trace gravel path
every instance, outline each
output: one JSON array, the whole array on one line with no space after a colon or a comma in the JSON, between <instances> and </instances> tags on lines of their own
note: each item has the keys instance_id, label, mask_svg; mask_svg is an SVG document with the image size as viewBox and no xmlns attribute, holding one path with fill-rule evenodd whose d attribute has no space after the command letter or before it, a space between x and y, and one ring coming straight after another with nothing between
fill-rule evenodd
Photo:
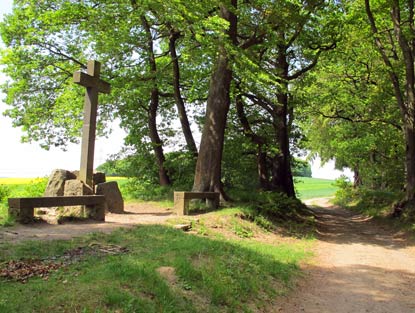
<instances>
[{"instance_id":1,"label":"gravel path","mask_svg":"<svg viewBox=\"0 0 415 313\"><path fill-rule=\"evenodd\" d=\"M312 204L318 204L312 207L318 218L318 241L316 247L316 260L305 268L307 277L299 283L299 288L286 298L286 302L275 312L294 313L302 312L313 313L415 313L415 246L404 235L361 215L329 205L327 199L320 199Z\"/></svg>"}]
</instances>

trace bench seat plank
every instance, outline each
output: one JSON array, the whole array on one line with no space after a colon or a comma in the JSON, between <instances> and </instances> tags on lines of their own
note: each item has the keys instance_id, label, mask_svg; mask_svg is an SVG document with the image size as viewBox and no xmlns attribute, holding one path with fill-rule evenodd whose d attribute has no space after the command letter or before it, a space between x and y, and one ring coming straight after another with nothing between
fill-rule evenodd
<instances>
[{"instance_id":1,"label":"bench seat plank","mask_svg":"<svg viewBox=\"0 0 415 313\"><path fill-rule=\"evenodd\" d=\"M105 202L105 196L101 195L84 195L82 196L68 196L46 197L38 197L16 198L9 198L8 201L9 207L20 208L50 207L61 206L84 205L91 205L100 204Z\"/></svg>"}]
</instances>

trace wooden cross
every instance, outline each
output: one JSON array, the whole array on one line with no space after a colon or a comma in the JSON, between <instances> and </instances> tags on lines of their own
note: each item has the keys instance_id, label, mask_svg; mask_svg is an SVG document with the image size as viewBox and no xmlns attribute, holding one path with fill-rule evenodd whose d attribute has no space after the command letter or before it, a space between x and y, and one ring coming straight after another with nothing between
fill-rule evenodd
<instances>
[{"instance_id":1,"label":"wooden cross","mask_svg":"<svg viewBox=\"0 0 415 313\"><path fill-rule=\"evenodd\" d=\"M98 93L110 93L110 84L100 79L100 63L93 60L89 60L87 66L87 74L80 71L76 71L73 76L73 82L87 88L86 89L84 107L84 118L82 134L81 157L81 161L79 179L89 186L93 186L93 168L96 126L98 99Z\"/></svg>"}]
</instances>

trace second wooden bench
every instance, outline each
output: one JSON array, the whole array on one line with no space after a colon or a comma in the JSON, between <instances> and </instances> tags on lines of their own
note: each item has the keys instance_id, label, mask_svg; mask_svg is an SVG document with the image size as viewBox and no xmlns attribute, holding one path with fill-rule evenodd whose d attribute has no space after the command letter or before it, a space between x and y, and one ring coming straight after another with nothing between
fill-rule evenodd
<instances>
[{"instance_id":1,"label":"second wooden bench","mask_svg":"<svg viewBox=\"0 0 415 313\"><path fill-rule=\"evenodd\" d=\"M189 211L189 204L190 200L195 199L206 199L208 206L213 209L218 209L220 196L218 192L188 192L178 191L174 193L174 208L175 212L179 215L188 215Z\"/></svg>"}]
</instances>

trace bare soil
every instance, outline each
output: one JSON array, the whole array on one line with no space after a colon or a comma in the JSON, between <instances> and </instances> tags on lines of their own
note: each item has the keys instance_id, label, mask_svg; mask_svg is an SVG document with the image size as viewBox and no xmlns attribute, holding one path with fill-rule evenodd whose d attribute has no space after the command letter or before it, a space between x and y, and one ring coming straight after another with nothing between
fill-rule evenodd
<instances>
[{"instance_id":1,"label":"bare soil","mask_svg":"<svg viewBox=\"0 0 415 313\"><path fill-rule=\"evenodd\" d=\"M314 199L308 203L317 216L318 236L314 249L316 256L311 263L303 265L305 275L298 282L292 293L283 298L275 301L262 312L311 313L415 313L415 243L404 234L395 230L388 226L361 215L330 205L328 199ZM67 239L93 232L110 232L120 227L131 227L138 224L164 223L167 219L175 217L171 208L164 208L148 203L126 204L126 214L107 214L105 224L91 221L79 222L70 222L60 225L51 225L43 223L28 225L20 225L0 229L0 241L15 242L25 240ZM169 269L160 269L168 278L174 281L174 273Z\"/></svg>"},{"instance_id":2,"label":"bare soil","mask_svg":"<svg viewBox=\"0 0 415 313\"><path fill-rule=\"evenodd\" d=\"M109 233L118 228L128 228L140 224L159 224L163 223L168 219L174 217L175 215L171 208L167 208L161 207L155 204L147 203L127 203L125 206L125 213L121 214L107 213L105 222L98 222L90 220L68 222L58 225L48 224L44 222L40 222L27 225L16 225L12 227L6 227L0 228L0 241L16 242L26 240L55 240L57 239L64 240L94 232L98 232Z\"/></svg>"},{"instance_id":3,"label":"bare soil","mask_svg":"<svg viewBox=\"0 0 415 313\"><path fill-rule=\"evenodd\" d=\"M313 200L312 210L316 213L318 221L318 240L315 248L316 258L313 263L305 266L306 277L299 282L293 293L287 296L284 303L274 312L295 313L301 312L314 313L415 313L415 244L403 234L386 225L361 215L330 205L326 199Z\"/></svg>"}]
</instances>

